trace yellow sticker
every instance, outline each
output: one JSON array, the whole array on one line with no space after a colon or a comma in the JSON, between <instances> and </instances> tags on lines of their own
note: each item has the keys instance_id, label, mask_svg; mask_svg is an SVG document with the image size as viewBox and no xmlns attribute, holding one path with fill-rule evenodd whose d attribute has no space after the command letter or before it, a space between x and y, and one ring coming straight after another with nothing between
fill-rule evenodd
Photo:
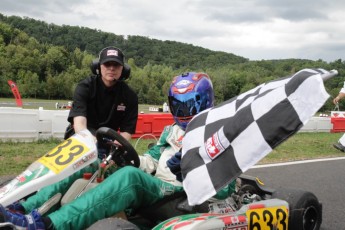
<instances>
[{"instance_id":1,"label":"yellow sticker","mask_svg":"<svg viewBox=\"0 0 345 230\"><path fill-rule=\"evenodd\" d=\"M274 230L272 229L287 230L288 228L288 211L286 207L282 206L279 206L275 207L269 207L265 208L251 209L247 210L246 214L248 219L248 229L257 230Z\"/></svg>"},{"instance_id":2,"label":"yellow sticker","mask_svg":"<svg viewBox=\"0 0 345 230\"><path fill-rule=\"evenodd\" d=\"M89 148L84 144L79 141L75 138L71 137L60 144L39 159L38 160L38 161L57 174L59 173L67 167L83 156L85 153L89 151Z\"/></svg>"}]
</instances>

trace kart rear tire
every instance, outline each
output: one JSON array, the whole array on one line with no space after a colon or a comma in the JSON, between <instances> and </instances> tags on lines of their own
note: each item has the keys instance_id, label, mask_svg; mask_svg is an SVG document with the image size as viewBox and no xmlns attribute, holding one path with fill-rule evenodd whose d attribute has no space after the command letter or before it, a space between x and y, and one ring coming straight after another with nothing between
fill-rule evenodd
<instances>
[{"instance_id":1,"label":"kart rear tire","mask_svg":"<svg viewBox=\"0 0 345 230\"><path fill-rule=\"evenodd\" d=\"M85 230L140 230L137 226L128 221L121 218L117 218L111 217L112 218L108 218L100 220L95 223Z\"/></svg>"},{"instance_id":2,"label":"kart rear tire","mask_svg":"<svg viewBox=\"0 0 345 230\"><path fill-rule=\"evenodd\" d=\"M248 193L252 195L254 194L258 194L258 190L252 185L248 184L244 184L246 185L242 185L239 189L238 194L241 195L245 193Z\"/></svg>"},{"instance_id":3,"label":"kart rear tire","mask_svg":"<svg viewBox=\"0 0 345 230\"><path fill-rule=\"evenodd\" d=\"M288 202L290 211L289 217L288 230L319 230L321 226L322 220L322 204L318 200L316 196L312 193L307 191L291 189L278 189L272 194L272 198L276 198L284 200Z\"/></svg>"},{"instance_id":4,"label":"kart rear tire","mask_svg":"<svg viewBox=\"0 0 345 230\"><path fill-rule=\"evenodd\" d=\"M12 175L8 175L6 176L1 176L0 179L0 187L4 186L5 185L10 182L10 181L16 177L17 176Z\"/></svg>"}]
</instances>

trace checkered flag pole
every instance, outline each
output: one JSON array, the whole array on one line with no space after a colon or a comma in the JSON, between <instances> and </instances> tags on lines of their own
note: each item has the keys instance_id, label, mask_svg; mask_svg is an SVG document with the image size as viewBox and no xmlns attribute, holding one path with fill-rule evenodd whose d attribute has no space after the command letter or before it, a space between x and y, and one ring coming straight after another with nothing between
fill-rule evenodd
<instances>
[{"instance_id":1,"label":"checkered flag pole","mask_svg":"<svg viewBox=\"0 0 345 230\"><path fill-rule=\"evenodd\" d=\"M277 146L299 130L321 107L329 97L322 82L338 73L334 71L327 71L323 69L303 69L294 75L262 84L209 110L204 111L196 116L188 125L183 143L181 167L184 180L183 185L188 197L188 201L190 205L200 204L210 198L228 184L263 158Z\"/></svg>"}]
</instances>

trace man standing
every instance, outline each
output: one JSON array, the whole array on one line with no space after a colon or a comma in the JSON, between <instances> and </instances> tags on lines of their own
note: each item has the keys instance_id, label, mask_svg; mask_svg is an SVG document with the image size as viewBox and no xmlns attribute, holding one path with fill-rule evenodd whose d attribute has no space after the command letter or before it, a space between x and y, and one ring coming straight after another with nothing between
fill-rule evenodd
<instances>
[{"instance_id":1,"label":"man standing","mask_svg":"<svg viewBox=\"0 0 345 230\"><path fill-rule=\"evenodd\" d=\"M333 144L334 147L339 150L343 152L345 152L345 133L338 141L337 143ZM338 95L338 96L333 99L333 103L336 105L338 105L339 100L343 98L344 96L345 98L345 83L344 81L344 85L341 89Z\"/></svg>"},{"instance_id":2,"label":"man standing","mask_svg":"<svg viewBox=\"0 0 345 230\"><path fill-rule=\"evenodd\" d=\"M129 67L124 64L124 56L121 50L115 47L107 47L102 50L99 55L99 62L97 66L96 75L87 78L81 81L76 87L73 99L73 104L68 117L68 121L72 124L75 131L76 132L86 129L90 130L94 134L97 129L103 126L120 132L122 136L128 140L131 138L131 134L135 133L136 124L138 116L138 99L136 95L123 80L129 77Z\"/></svg>"}]
</instances>

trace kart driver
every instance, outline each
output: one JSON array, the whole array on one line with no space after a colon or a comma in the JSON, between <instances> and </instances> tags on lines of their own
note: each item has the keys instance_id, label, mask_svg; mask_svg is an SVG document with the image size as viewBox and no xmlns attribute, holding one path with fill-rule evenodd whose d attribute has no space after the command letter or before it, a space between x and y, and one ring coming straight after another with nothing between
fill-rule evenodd
<instances>
[{"instance_id":1,"label":"kart driver","mask_svg":"<svg viewBox=\"0 0 345 230\"><path fill-rule=\"evenodd\" d=\"M84 229L99 220L110 217L123 210L129 209L136 209L149 206L169 195L182 191L182 183L177 179L181 179L178 168L179 167L180 153L181 146L186 127L193 116L204 110L213 106L214 102L214 95L212 83L207 74L190 72L174 78L169 90L169 104L175 123L172 125L165 127L156 145L140 156L140 168L128 166L119 169L96 187L86 192L78 198L51 212L47 215L41 216L36 209L45 201L56 193L45 194L45 196L37 195L42 193L46 189L43 189L35 195L31 197L25 202L19 204L23 210L27 215L15 213L7 208L0 206L0 215L5 221L9 221L18 226L30 229ZM236 183L232 183L220 192L216 198L224 199L234 192ZM178 175L178 177L170 171L169 166ZM155 172L154 176L151 174Z\"/></svg>"}]
</instances>

